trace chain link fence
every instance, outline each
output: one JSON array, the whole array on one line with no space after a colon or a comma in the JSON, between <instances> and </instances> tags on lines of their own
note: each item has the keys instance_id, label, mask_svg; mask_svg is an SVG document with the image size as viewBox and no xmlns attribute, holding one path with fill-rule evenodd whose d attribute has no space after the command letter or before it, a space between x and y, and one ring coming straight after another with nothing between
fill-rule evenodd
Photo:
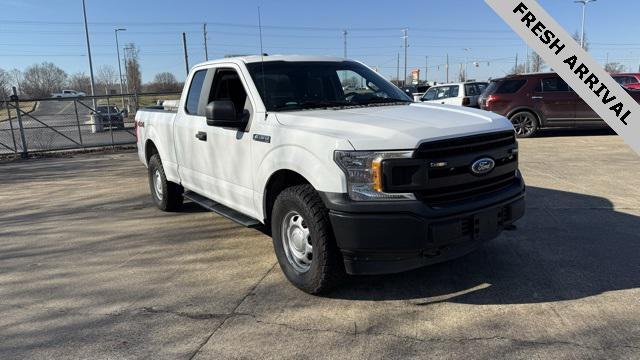
<instances>
[{"instance_id":1,"label":"chain link fence","mask_svg":"<svg viewBox=\"0 0 640 360\"><path fill-rule=\"evenodd\" d=\"M134 94L34 99L21 99L14 95L9 99L3 99L0 103L0 155L15 154L25 157L30 153L73 149L136 144L136 137L134 123L135 114L139 108L161 104L164 100L179 99L181 93L141 93Z\"/></svg>"}]
</instances>

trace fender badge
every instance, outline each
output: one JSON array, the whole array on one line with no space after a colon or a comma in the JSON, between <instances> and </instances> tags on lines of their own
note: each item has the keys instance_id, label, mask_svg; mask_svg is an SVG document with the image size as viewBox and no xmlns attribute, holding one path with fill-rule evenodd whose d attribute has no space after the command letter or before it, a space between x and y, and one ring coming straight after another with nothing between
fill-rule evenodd
<instances>
[{"instance_id":1,"label":"fender badge","mask_svg":"<svg viewBox=\"0 0 640 360\"><path fill-rule=\"evenodd\" d=\"M255 134L253 136L253 140L255 141L267 143L271 143L270 142L271 137L267 135Z\"/></svg>"}]
</instances>

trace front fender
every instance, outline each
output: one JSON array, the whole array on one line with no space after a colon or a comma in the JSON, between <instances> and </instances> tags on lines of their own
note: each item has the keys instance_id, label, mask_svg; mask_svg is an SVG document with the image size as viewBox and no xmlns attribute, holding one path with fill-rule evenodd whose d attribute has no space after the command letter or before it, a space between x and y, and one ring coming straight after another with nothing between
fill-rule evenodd
<instances>
[{"instance_id":1,"label":"front fender","mask_svg":"<svg viewBox=\"0 0 640 360\"><path fill-rule=\"evenodd\" d=\"M346 180L344 173L333 160L333 152L325 151L328 156L324 157L318 156L300 145L281 145L268 152L261 161L255 176L254 182L256 191L254 196L255 208L263 213L263 199L266 186L269 180L273 174L280 170L289 170L297 173L303 177L318 191L340 193L344 193L347 191Z\"/></svg>"}]
</instances>

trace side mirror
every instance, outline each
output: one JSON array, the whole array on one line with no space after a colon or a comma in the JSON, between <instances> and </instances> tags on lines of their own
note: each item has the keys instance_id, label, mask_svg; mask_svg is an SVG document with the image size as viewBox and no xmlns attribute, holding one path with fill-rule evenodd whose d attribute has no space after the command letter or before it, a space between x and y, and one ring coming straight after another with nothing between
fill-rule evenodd
<instances>
[{"instance_id":1,"label":"side mirror","mask_svg":"<svg viewBox=\"0 0 640 360\"><path fill-rule=\"evenodd\" d=\"M234 103L228 100L219 100L217 101L213 101L206 105L205 112L207 121L207 125L220 127L235 128L243 131L247 124L246 117L244 116L240 119L238 119Z\"/></svg>"},{"instance_id":2,"label":"side mirror","mask_svg":"<svg viewBox=\"0 0 640 360\"><path fill-rule=\"evenodd\" d=\"M128 117L128 111L126 109L122 109L124 110L121 110L121 113L123 117Z\"/></svg>"}]
</instances>

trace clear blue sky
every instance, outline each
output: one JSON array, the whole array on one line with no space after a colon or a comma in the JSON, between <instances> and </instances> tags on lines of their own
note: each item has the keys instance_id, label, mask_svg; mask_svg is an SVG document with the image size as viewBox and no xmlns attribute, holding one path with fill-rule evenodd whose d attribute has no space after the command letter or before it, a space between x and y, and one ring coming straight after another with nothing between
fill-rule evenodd
<instances>
[{"instance_id":1,"label":"clear blue sky","mask_svg":"<svg viewBox=\"0 0 640 360\"><path fill-rule=\"evenodd\" d=\"M469 65L470 77L482 79L504 75L513 65L516 52L522 62L526 49L525 45L482 0L362 1L329 0L317 1L283 0L274 1L148 0L86 0L91 42L95 69L106 63L117 69L113 28L126 27L120 38L120 46L133 41L139 48L144 81L151 80L156 72L171 71L180 79L184 78L181 32L187 32L190 64L204 61L202 23L208 22L209 59L229 54L254 54L260 52L257 25L257 5L261 6L265 52L272 54L296 54L343 55L342 28L348 29L348 56L365 62L390 78L396 75L396 57L401 48L401 28L409 28L409 51L408 68L421 67L424 76L425 56L429 57L429 80L444 81L444 57L449 54L453 79L461 62L479 62L479 67ZM55 63L69 73L89 72L82 21L82 0L0 0L0 68L22 70L30 64L46 61ZM600 0L587 7L587 34L593 56L603 64L608 55L611 61L617 61L636 71L640 62L640 43L636 31L640 0ZM580 8L571 0L541 0L541 4L571 33L580 28Z\"/></svg>"}]
</instances>

